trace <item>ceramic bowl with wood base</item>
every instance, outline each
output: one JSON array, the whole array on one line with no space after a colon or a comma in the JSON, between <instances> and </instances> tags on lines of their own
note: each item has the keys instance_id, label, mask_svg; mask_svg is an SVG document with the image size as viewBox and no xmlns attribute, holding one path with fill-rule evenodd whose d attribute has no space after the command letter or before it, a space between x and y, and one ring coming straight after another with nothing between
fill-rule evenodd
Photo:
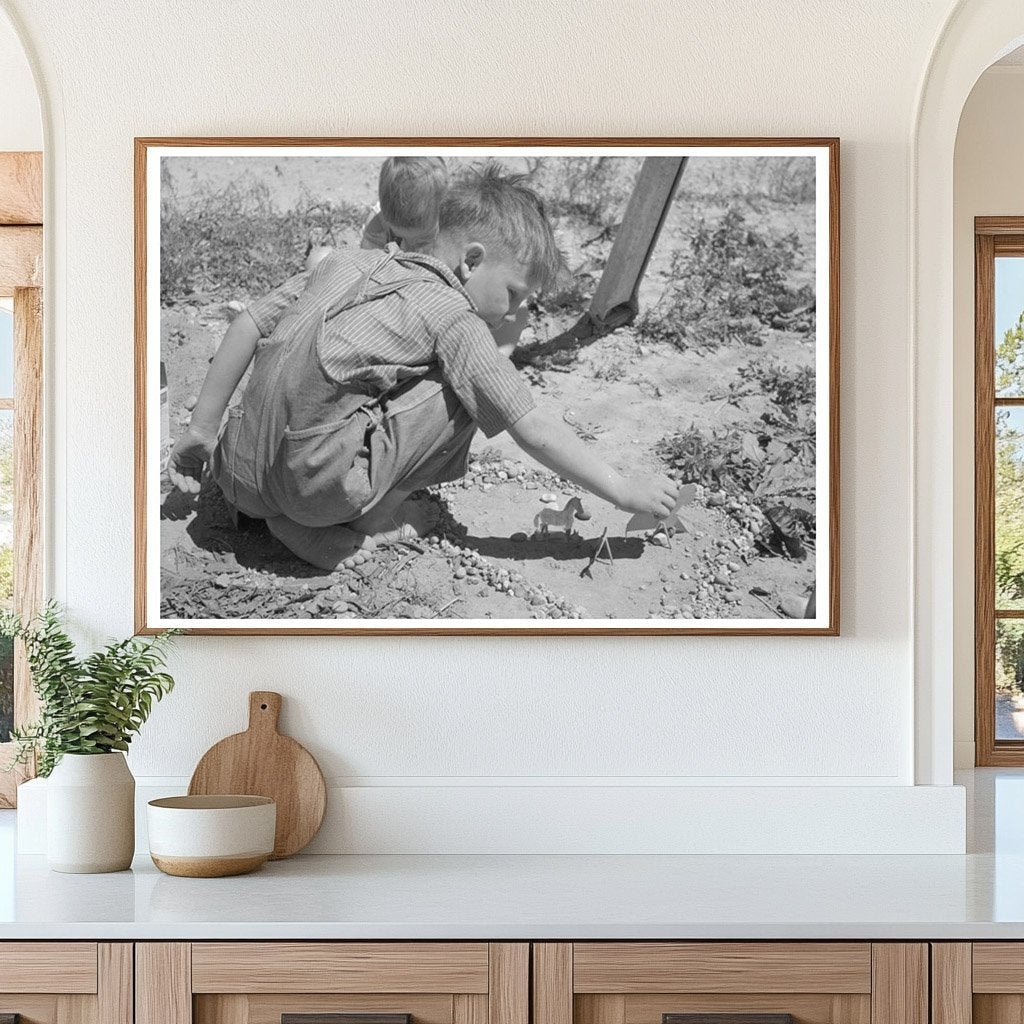
<instances>
[{"instance_id":1,"label":"ceramic bowl with wood base","mask_svg":"<svg viewBox=\"0 0 1024 1024\"><path fill-rule=\"evenodd\" d=\"M150 850L153 863L166 874L188 877L222 877L247 873L261 866L274 850L276 819L276 804L271 798L251 795L198 795L162 798L150 801L147 810Z\"/></svg>"}]
</instances>

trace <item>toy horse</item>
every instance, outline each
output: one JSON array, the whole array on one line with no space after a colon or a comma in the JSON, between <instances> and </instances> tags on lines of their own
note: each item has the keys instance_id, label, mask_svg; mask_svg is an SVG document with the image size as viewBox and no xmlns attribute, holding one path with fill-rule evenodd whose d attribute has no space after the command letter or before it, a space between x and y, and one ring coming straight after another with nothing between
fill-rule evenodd
<instances>
[{"instance_id":1,"label":"toy horse","mask_svg":"<svg viewBox=\"0 0 1024 1024\"><path fill-rule=\"evenodd\" d=\"M566 542L568 541L573 531L573 518L586 519L590 517L585 513L581 500L577 497L572 497L562 510L544 508L535 516L534 521L535 534L547 535L551 526L563 530Z\"/></svg>"}]
</instances>

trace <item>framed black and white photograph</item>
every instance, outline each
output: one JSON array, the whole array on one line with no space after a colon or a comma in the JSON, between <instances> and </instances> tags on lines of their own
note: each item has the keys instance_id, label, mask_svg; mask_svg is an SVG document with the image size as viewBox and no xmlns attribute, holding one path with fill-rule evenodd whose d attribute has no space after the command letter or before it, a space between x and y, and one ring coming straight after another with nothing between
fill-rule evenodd
<instances>
[{"instance_id":1,"label":"framed black and white photograph","mask_svg":"<svg viewBox=\"0 0 1024 1024\"><path fill-rule=\"evenodd\" d=\"M176 627L199 633L489 634L838 634L838 139L136 139L136 628L141 633Z\"/></svg>"}]
</instances>

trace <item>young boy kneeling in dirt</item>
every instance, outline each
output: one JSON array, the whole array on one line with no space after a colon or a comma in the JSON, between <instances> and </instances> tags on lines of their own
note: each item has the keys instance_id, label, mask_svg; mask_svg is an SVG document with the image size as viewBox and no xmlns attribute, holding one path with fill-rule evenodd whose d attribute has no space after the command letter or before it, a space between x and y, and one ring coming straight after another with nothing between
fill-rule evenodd
<instances>
[{"instance_id":1,"label":"young boy kneeling in dirt","mask_svg":"<svg viewBox=\"0 0 1024 1024\"><path fill-rule=\"evenodd\" d=\"M424 511L404 504L412 491L465 475L471 438L479 426L489 438L507 429L520 447L548 468L627 511L667 515L675 508L678 486L660 473L623 477L587 447L564 422L538 409L527 385L496 345L490 330L511 319L528 294L550 282L559 271L561 259L538 197L515 177L490 164L452 186L442 203L438 236L432 255L341 249L330 254L311 271L295 276L237 317L213 361L188 430L172 452L168 473L180 490L197 491L203 463L211 457L212 472L230 504L247 516L265 519L270 532L300 558L326 570L361 561L376 544L430 528L416 517ZM255 352L255 363L240 405L233 408L218 442L222 413Z\"/></svg>"}]
</instances>

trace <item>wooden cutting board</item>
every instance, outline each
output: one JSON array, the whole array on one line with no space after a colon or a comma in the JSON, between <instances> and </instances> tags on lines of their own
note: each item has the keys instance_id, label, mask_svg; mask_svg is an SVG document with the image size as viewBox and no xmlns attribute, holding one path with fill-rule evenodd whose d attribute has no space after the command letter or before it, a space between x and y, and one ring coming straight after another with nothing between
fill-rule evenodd
<instances>
[{"instance_id":1,"label":"wooden cutting board","mask_svg":"<svg viewBox=\"0 0 1024 1024\"><path fill-rule=\"evenodd\" d=\"M259 795L273 798L277 805L275 844L271 859L280 859L298 852L310 842L320 828L326 809L326 789L322 772L312 755L295 740L278 733L278 722L283 700L279 693L257 690L249 694L249 724L247 730L227 737L216 744L201 758L192 776L188 791L189 795L235 794Z\"/></svg>"}]
</instances>

